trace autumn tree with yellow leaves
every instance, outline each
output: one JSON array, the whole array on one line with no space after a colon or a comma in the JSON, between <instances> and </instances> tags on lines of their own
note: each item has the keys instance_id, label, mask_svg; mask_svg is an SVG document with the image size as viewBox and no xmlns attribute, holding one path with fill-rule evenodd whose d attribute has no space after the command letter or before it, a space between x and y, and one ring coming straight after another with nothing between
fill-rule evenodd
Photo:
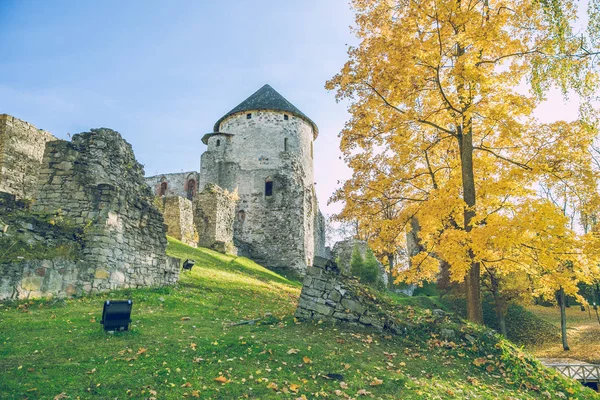
<instances>
[{"instance_id":1,"label":"autumn tree with yellow leaves","mask_svg":"<svg viewBox=\"0 0 600 400\"><path fill-rule=\"evenodd\" d=\"M354 174L331 198L344 203L344 209L336 218L364 221L375 234L370 242L379 255L391 251L403 241L411 221L418 221L420 252L412 258L411 269L399 272L398 279L411 282L436 279L441 261L448 266L451 280L465 283L468 320L482 323L481 278L483 271L492 271L497 279L524 274L541 295L546 284L576 294L573 283L597 272L597 247L593 234L581 235L571 228L563 210L542 194L541 185L555 189L566 184L584 207L596 203L597 187L589 150L596 135L596 121L591 99L599 84L596 63L600 24L597 0L590 1L588 30L577 34L573 30L579 2L572 0L353 0L359 46L348 49L349 60L326 87L337 92L337 99L348 101L351 117L341 134L341 149ZM577 122L542 124L532 114L551 87L558 87L565 95L573 91L581 98L580 117Z\"/></svg>"}]
</instances>

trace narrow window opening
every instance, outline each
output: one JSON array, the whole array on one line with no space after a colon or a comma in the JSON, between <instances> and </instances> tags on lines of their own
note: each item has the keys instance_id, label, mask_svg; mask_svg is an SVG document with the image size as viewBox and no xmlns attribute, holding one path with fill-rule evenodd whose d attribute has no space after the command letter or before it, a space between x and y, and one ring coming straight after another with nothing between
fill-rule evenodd
<instances>
[{"instance_id":1,"label":"narrow window opening","mask_svg":"<svg viewBox=\"0 0 600 400\"><path fill-rule=\"evenodd\" d=\"M160 186L159 196L164 196L166 194L167 188L167 182L162 182Z\"/></svg>"},{"instance_id":2,"label":"narrow window opening","mask_svg":"<svg viewBox=\"0 0 600 400\"><path fill-rule=\"evenodd\" d=\"M196 189L196 182L194 179L190 179L187 184L187 198L190 200L192 200L194 195L195 195Z\"/></svg>"},{"instance_id":3,"label":"narrow window opening","mask_svg":"<svg viewBox=\"0 0 600 400\"><path fill-rule=\"evenodd\" d=\"M289 118L287 114L284 114L284 120L288 120Z\"/></svg>"},{"instance_id":4,"label":"narrow window opening","mask_svg":"<svg viewBox=\"0 0 600 400\"><path fill-rule=\"evenodd\" d=\"M220 139L217 139L216 144L217 147L221 146L220 145Z\"/></svg>"},{"instance_id":5,"label":"narrow window opening","mask_svg":"<svg viewBox=\"0 0 600 400\"><path fill-rule=\"evenodd\" d=\"M252 114L250 113L249 112L246 116L247 119L251 119L252 118Z\"/></svg>"},{"instance_id":6,"label":"narrow window opening","mask_svg":"<svg viewBox=\"0 0 600 400\"><path fill-rule=\"evenodd\" d=\"M284 138L284 152L287 152L288 150L288 138Z\"/></svg>"},{"instance_id":7,"label":"narrow window opening","mask_svg":"<svg viewBox=\"0 0 600 400\"><path fill-rule=\"evenodd\" d=\"M272 196L273 192L273 182L271 181L266 181L265 184L265 196Z\"/></svg>"},{"instance_id":8,"label":"narrow window opening","mask_svg":"<svg viewBox=\"0 0 600 400\"><path fill-rule=\"evenodd\" d=\"M244 210L240 210L237 215L238 219L239 222L243 222L245 219L245 212Z\"/></svg>"}]
</instances>

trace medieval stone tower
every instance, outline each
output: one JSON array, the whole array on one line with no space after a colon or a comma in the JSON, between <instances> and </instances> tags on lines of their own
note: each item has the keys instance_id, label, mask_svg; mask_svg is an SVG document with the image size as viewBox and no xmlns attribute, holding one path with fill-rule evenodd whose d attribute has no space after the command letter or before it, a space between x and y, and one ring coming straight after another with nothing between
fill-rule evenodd
<instances>
[{"instance_id":1,"label":"medieval stone tower","mask_svg":"<svg viewBox=\"0 0 600 400\"><path fill-rule=\"evenodd\" d=\"M314 188L313 157L313 141L317 138L318 129L315 123L270 86L266 84L256 92L218 120L214 126L214 131L205 135L202 140L209 148L202 154L198 186L202 188L209 183L214 183L230 191L237 191L239 196L234 225L234 240L240 255L247 256L271 268L291 268L301 273L305 271L307 265L312 265L314 256L324 251L324 221L319 211Z\"/></svg>"}]
</instances>

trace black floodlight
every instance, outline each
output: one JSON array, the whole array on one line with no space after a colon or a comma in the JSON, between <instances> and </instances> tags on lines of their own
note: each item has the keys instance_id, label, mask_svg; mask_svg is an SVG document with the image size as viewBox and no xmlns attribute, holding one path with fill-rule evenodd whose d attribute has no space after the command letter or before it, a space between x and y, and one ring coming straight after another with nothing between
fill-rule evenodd
<instances>
[{"instance_id":1,"label":"black floodlight","mask_svg":"<svg viewBox=\"0 0 600 400\"><path fill-rule=\"evenodd\" d=\"M124 331L128 330L131 319L132 300L108 300L104 302L102 318L100 322L104 327L104 331Z\"/></svg>"},{"instance_id":2,"label":"black floodlight","mask_svg":"<svg viewBox=\"0 0 600 400\"><path fill-rule=\"evenodd\" d=\"M186 259L183 264L183 270L187 270L191 271L192 268L195 264L195 260L190 259Z\"/></svg>"}]
</instances>

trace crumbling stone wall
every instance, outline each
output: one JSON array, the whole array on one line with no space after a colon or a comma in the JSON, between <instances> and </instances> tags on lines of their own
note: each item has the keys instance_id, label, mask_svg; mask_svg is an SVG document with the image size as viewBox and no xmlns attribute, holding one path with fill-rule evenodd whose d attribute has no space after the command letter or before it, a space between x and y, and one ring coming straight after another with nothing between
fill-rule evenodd
<instances>
[{"instance_id":1,"label":"crumbling stone wall","mask_svg":"<svg viewBox=\"0 0 600 400\"><path fill-rule=\"evenodd\" d=\"M92 292L124 287L137 287L174 284L179 274L179 261L167 257L165 252L167 244L162 214L153 204L153 196L144 179L143 167L135 159L131 145L121 138L119 133L102 127L73 136L72 142L62 141L49 142L46 147L33 210L37 212L58 213L78 225L84 227L82 259L94 272L89 288Z\"/></svg>"},{"instance_id":2,"label":"crumbling stone wall","mask_svg":"<svg viewBox=\"0 0 600 400\"><path fill-rule=\"evenodd\" d=\"M298 319L307 320L320 320L368 327L380 330L393 325L389 317L381 310L381 306L373 299L373 295L362 285L357 280L342 273L335 263L323 259L319 262L320 257L316 257L314 266L308 267L304 280L298 306L295 314Z\"/></svg>"},{"instance_id":3,"label":"crumbling stone wall","mask_svg":"<svg viewBox=\"0 0 600 400\"><path fill-rule=\"evenodd\" d=\"M235 254L238 252L233 243L233 224L235 213L236 204L238 199L236 193L230 193L217 185L211 184L207 184L202 191L195 196L193 201L194 211L194 215L193 219L198 233L200 246L210 248L224 253Z\"/></svg>"},{"instance_id":4,"label":"crumbling stone wall","mask_svg":"<svg viewBox=\"0 0 600 400\"><path fill-rule=\"evenodd\" d=\"M17 199L31 199L35 192L38 171L40 167L46 143L57 139L53 135L26 122L6 114L0 114L0 192L14 194Z\"/></svg>"},{"instance_id":5,"label":"crumbling stone wall","mask_svg":"<svg viewBox=\"0 0 600 400\"><path fill-rule=\"evenodd\" d=\"M94 270L86 262L63 259L55 259L51 260L26 260L19 262L13 262L0 265L3 275L0 279L0 300L10 300L57 296L58 297L67 297L92 291L92 286L95 276Z\"/></svg>"},{"instance_id":6,"label":"crumbling stone wall","mask_svg":"<svg viewBox=\"0 0 600 400\"><path fill-rule=\"evenodd\" d=\"M173 173L153 176L145 178L146 182L151 189L155 196L159 196L163 195L168 196L179 196L192 201L193 196L198 192L199 176L198 172L192 171L187 172ZM161 194L161 188L164 184L166 188L165 192Z\"/></svg>"},{"instance_id":7,"label":"crumbling stone wall","mask_svg":"<svg viewBox=\"0 0 600 400\"><path fill-rule=\"evenodd\" d=\"M155 203L163 215L164 220L167 227L167 235L175 238L191 246L196 247L198 242L198 237L193 220L193 206L191 201L180 196L163 196L155 198Z\"/></svg>"},{"instance_id":8,"label":"crumbling stone wall","mask_svg":"<svg viewBox=\"0 0 600 400\"><path fill-rule=\"evenodd\" d=\"M315 209L319 212L315 213L314 230L314 235L315 255L326 259L332 258L332 254L330 249L326 245L326 221L324 215L318 209L318 205L319 204L315 204ZM315 203L316 203L316 195L315 197Z\"/></svg>"}]
</instances>

